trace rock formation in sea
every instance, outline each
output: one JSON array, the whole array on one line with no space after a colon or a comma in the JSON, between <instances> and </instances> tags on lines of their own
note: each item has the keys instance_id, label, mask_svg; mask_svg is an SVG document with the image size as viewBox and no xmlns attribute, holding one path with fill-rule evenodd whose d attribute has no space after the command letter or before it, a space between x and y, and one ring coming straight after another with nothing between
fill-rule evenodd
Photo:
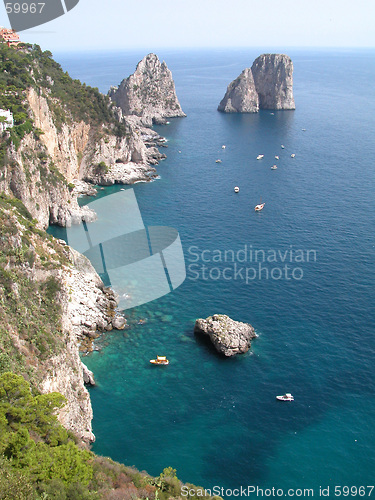
<instances>
[{"instance_id":1,"label":"rock formation in sea","mask_svg":"<svg viewBox=\"0 0 375 500\"><path fill-rule=\"evenodd\" d=\"M228 357L235 355L239 353L244 353L248 351L251 345L251 340L256 337L254 329L250 324L236 321L231 319L228 315L216 314L205 319L197 319L195 324L194 333L208 335L216 350Z\"/></svg>"},{"instance_id":2,"label":"rock formation in sea","mask_svg":"<svg viewBox=\"0 0 375 500\"><path fill-rule=\"evenodd\" d=\"M230 83L228 87L225 95L218 107L218 110L227 113L256 113L259 109L259 100L254 81L251 69L247 67L237 79Z\"/></svg>"},{"instance_id":3,"label":"rock formation in sea","mask_svg":"<svg viewBox=\"0 0 375 500\"><path fill-rule=\"evenodd\" d=\"M118 107L120 107L124 115L134 115L140 117L143 125L149 127L154 123L165 123L167 118L176 117L182 117L186 116L182 110L176 94L175 87L171 72L164 61L161 64L156 54L151 53L144 57L138 64L135 73L126 78L122 81L119 87L112 87L109 92L109 96Z\"/></svg>"},{"instance_id":4,"label":"rock formation in sea","mask_svg":"<svg viewBox=\"0 0 375 500\"><path fill-rule=\"evenodd\" d=\"M254 61L251 68L246 68L228 87L225 95L218 107L219 111L230 113L236 112L245 113L252 113L257 112L261 109L272 109L276 110L287 109L291 110L295 108L295 103L293 95L293 64L289 56L282 54L263 54Z\"/></svg>"},{"instance_id":5,"label":"rock formation in sea","mask_svg":"<svg viewBox=\"0 0 375 500\"><path fill-rule=\"evenodd\" d=\"M254 61L251 69L254 79L256 90L259 96L259 105L260 109L273 109L277 110L286 109L288 110L295 109L295 103L293 95L293 63L289 56L282 54L263 54Z\"/></svg>"}]
</instances>

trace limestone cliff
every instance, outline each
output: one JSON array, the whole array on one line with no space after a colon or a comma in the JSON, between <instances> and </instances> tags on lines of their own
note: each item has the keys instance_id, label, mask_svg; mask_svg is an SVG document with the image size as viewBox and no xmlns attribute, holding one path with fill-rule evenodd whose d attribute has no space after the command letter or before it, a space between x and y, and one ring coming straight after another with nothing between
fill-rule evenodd
<instances>
[{"instance_id":1,"label":"limestone cliff","mask_svg":"<svg viewBox=\"0 0 375 500\"><path fill-rule=\"evenodd\" d=\"M293 94L293 64L289 56L281 54L263 54L254 61L251 68L246 68L237 79L230 84L224 97L218 106L218 110L223 112L230 113L236 112L245 113L250 113L257 112L261 109L272 109L276 110L287 109L295 109L295 104Z\"/></svg>"},{"instance_id":2,"label":"limestone cliff","mask_svg":"<svg viewBox=\"0 0 375 500\"><path fill-rule=\"evenodd\" d=\"M152 144L146 145L145 135L156 142L161 138L156 132L139 127L129 119L123 119L124 135L118 138L104 126L100 129L83 121L77 122L71 118L68 123L62 123L59 130L55 124L54 116L44 92L38 93L31 87L27 92L27 101L32 118L38 131L38 135L32 132L24 136L17 150L12 143L7 150L7 163L0 178L0 190L18 197L44 228L53 223L64 226L80 222L83 217L87 222L95 219L95 214L87 208L78 206L76 193L71 190L77 182L83 179L97 184L108 185L116 183L130 184L139 181L148 181L157 176L154 166L165 156ZM105 171L99 169L99 164L105 164Z\"/></svg>"},{"instance_id":3,"label":"limestone cliff","mask_svg":"<svg viewBox=\"0 0 375 500\"><path fill-rule=\"evenodd\" d=\"M149 181L157 176L155 165L166 156L159 152L156 146L162 145L160 136L154 131L141 126L137 117L126 116L105 96L97 90L70 78L52 58L49 52L41 52L37 46L16 51L2 45L0 49L0 82L0 107L13 109L16 125L0 136L0 191L20 199L40 225L45 228L49 223L64 226L84 220L93 220L96 216L87 208L80 208L77 202L78 191L73 187L84 179L92 183L107 185L117 183L129 184L139 181Z\"/></svg>"},{"instance_id":4,"label":"limestone cliff","mask_svg":"<svg viewBox=\"0 0 375 500\"><path fill-rule=\"evenodd\" d=\"M251 69L247 67L237 79L231 82L224 97L218 106L218 110L227 113L253 113L259 111L259 100L254 81Z\"/></svg>"},{"instance_id":5,"label":"limestone cliff","mask_svg":"<svg viewBox=\"0 0 375 500\"><path fill-rule=\"evenodd\" d=\"M164 61L161 64L156 54L149 54L137 64L136 72L123 80L118 88L114 87L110 89L109 94L110 98L120 107L125 115L134 115L140 117L142 124L149 127L154 123L165 123L166 118L187 116L182 110L175 91L175 87L171 72Z\"/></svg>"},{"instance_id":6,"label":"limestone cliff","mask_svg":"<svg viewBox=\"0 0 375 500\"><path fill-rule=\"evenodd\" d=\"M117 304L113 292L105 287L88 260L83 256L72 250L63 242L59 242L38 229L25 209L17 200L0 195L1 256L0 267L0 372L10 370L23 375L44 393L56 391L66 396L67 402L58 417L64 426L74 432L84 441L94 440L91 427L92 411L89 395L84 385L83 369L79 354L79 343L96 336L100 331L111 330L117 319L115 309Z\"/></svg>"},{"instance_id":7,"label":"limestone cliff","mask_svg":"<svg viewBox=\"0 0 375 500\"><path fill-rule=\"evenodd\" d=\"M259 105L261 109L295 109L295 103L293 95L293 63L289 56L282 54L263 54L256 59L253 64L251 69L254 77L255 86L259 97Z\"/></svg>"}]
</instances>

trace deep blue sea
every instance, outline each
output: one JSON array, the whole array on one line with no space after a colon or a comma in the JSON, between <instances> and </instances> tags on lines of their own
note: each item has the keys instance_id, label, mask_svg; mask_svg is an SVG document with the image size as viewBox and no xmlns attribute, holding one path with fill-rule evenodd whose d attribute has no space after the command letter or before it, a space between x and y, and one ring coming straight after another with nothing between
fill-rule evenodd
<instances>
[{"instance_id":1,"label":"deep blue sea","mask_svg":"<svg viewBox=\"0 0 375 500\"><path fill-rule=\"evenodd\" d=\"M321 488L340 486L374 485L375 455L375 288L375 50L281 50L293 58L296 111L265 111L252 115L226 115L215 111L229 83L265 49L205 51L157 51L173 73L177 94L187 117L155 129L168 139L167 159L158 165L159 181L133 185L145 224L172 226L179 231L186 259L187 279L178 289L154 302L126 311L130 328L105 334L99 342L102 348L83 359L94 372L98 386L90 390L94 413L95 452L156 475L171 465L181 480L211 488L215 485L230 488L253 485L263 488L314 488L315 497ZM105 92L131 73L145 52L54 54L70 75ZM248 353L229 359L218 356L212 347L193 335L195 318L224 313L239 321L251 322L259 336ZM261 275L258 262L240 262L235 252L244 249L276 255L276 260L263 262ZM168 355L170 366L159 369L148 362L158 354ZM213 262L213 256L233 250L237 262ZM295 397L294 403L279 403L274 396L290 391ZM261 199L266 203L264 210L255 214L254 207ZM100 196L118 191L119 185L100 192ZM235 276L235 264L245 270ZM288 277L283 271L286 262L289 266ZM287 261L280 260L287 250Z\"/></svg>"}]
</instances>

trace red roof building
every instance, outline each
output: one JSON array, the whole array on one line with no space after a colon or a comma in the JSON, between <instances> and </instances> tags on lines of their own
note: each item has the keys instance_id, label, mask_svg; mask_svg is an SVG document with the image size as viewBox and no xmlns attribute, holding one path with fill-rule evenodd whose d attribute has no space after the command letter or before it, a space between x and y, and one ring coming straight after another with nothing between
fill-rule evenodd
<instances>
[{"instance_id":1,"label":"red roof building","mask_svg":"<svg viewBox=\"0 0 375 500\"><path fill-rule=\"evenodd\" d=\"M3 41L4 42L8 44L8 46L15 46L19 44L20 42L20 38L19 36L14 30L2 27L0 27L0 37L2 37Z\"/></svg>"}]
</instances>

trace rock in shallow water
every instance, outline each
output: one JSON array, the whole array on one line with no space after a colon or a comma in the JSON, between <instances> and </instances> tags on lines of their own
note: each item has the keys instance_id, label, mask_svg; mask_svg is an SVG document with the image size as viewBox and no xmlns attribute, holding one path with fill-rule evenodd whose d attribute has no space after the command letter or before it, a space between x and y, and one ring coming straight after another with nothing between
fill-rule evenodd
<instances>
[{"instance_id":1,"label":"rock in shallow water","mask_svg":"<svg viewBox=\"0 0 375 500\"><path fill-rule=\"evenodd\" d=\"M228 357L241 353L247 352L251 345L251 340L256 337L255 330L250 324L236 321L233 320L227 315L216 314L205 319L197 319L195 324L194 333L209 335L211 341L217 350L219 352Z\"/></svg>"}]
</instances>

